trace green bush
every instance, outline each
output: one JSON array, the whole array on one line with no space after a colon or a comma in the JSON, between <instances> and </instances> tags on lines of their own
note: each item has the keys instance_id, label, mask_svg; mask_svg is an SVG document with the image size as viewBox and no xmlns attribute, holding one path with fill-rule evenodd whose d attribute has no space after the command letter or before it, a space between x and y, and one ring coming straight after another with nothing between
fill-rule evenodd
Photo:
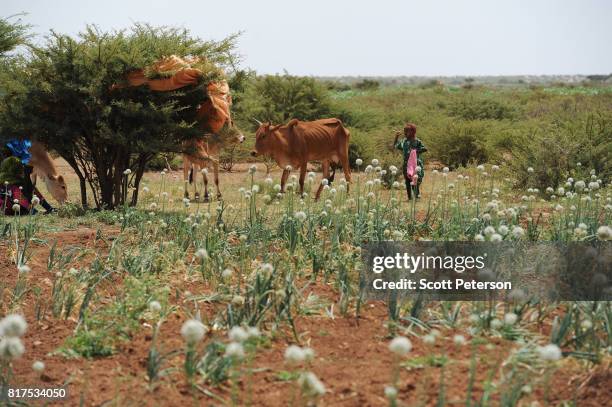
<instances>
[{"instance_id":1,"label":"green bush","mask_svg":"<svg viewBox=\"0 0 612 407\"><path fill-rule=\"evenodd\" d=\"M361 90L364 90L369 91L378 89L380 86L380 82L376 80L368 79L366 78L354 84L354 88Z\"/></svg>"},{"instance_id":2,"label":"green bush","mask_svg":"<svg viewBox=\"0 0 612 407\"><path fill-rule=\"evenodd\" d=\"M517 114L517 109L509 104L505 103L489 98L485 98L469 96L455 100L449 107L449 114L467 120L512 120L516 118Z\"/></svg>"},{"instance_id":3,"label":"green bush","mask_svg":"<svg viewBox=\"0 0 612 407\"><path fill-rule=\"evenodd\" d=\"M253 118L263 122L268 121L276 124L285 123L294 117L300 120L314 120L330 116L330 101L328 92L323 85L312 78L293 76L286 73L282 75L269 75L256 77L249 81L243 95L237 91L238 96L242 98L240 104L235 107L235 115L242 117L242 123L246 124L251 130L255 130L257 126Z\"/></svg>"},{"instance_id":4,"label":"green bush","mask_svg":"<svg viewBox=\"0 0 612 407\"><path fill-rule=\"evenodd\" d=\"M490 156L487 145L487 124L478 122L451 122L445 127L438 132L430 135L428 145L429 150L428 157L435 157L450 167L455 168L462 166L464 167L471 163L483 163L488 161Z\"/></svg>"},{"instance_id":5,"label":"green bush","mask_svg":"<svg viewBox=\"0 0 612 407\"><path fill-rule=\"evenodd\" d=\"M549 187L555 188L565 183L567 177L579 175L585 182L589 176L588 171L595 170L597 177L608 183L612 174L612 167L610 163L610 153L612 149L612 116L600 113L595 114L589 113L585 117L569 119L557 122L522 138L522 142L517 144L512 151L512 159L509 164L516 181L517 187L536 187L543 190ZM584 171L577 173L573 171L580 162ZM530 166L534 172L526 171Z\"/></svg>"}]
</instances>

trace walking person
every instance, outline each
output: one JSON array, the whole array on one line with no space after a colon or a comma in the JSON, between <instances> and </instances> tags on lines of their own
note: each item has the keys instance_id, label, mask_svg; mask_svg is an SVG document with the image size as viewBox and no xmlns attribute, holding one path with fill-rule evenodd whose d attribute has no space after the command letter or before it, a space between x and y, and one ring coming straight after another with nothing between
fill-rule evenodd
<instances>
[{"instance_id":1,"label":"walking person","mask_svg":"<svg viewBox=\"0 0 612 407\"><path fill-rule=\"evenodd\" d=\"M395 148L403 152L403 163L402 170L405 181L408 199L411 200L414 192L415 199L420 197L420 186L423 180L424 174L424 165L421 154L427 152L427 149L424 145L421 140L416 137L417 127L411 123L407 123L404 127L403 132L404 138L399 139L400 133L396 133L394 143ZM414 175L418 176L416 182L414 182ZM413 159L411 161L411 153L414 151ZM416 161L414 159L416 155Z\"/></svg>"}]
</instances>

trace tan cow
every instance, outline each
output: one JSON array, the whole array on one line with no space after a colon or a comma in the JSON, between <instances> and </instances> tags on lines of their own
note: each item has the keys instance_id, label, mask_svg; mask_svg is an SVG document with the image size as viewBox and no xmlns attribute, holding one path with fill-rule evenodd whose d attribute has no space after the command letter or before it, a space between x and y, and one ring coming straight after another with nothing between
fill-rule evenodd
<instances>
[{"instance_id":1,"label":"tan cow","mask_svg":"<svg viewBox=\"0 0 612 407\"><path fill-rule=\"evenodd\" d=\"M184 150L183 157L184 185L184 197L189 199L188 184L192 182L194 190L194 197L196 201L200 198L197 186L197 177L200 172L203 178L204 194L204 202L209 202L208 183L208 179L207 175L209 164L212 164L213 173L215 186L217 194L217 199L221 199L222 195L219 186L219 160L221 151L228 143L242 143L245 138L242 133L231 127L230 130L231 134L227 136L222 136L216 133L207 135L200 139L187 140L183 145Z\"/></svg>"},{"instance_id":2,"label":"tan cow","mask_svg":"<svg viewBox=\"0 0 612 407\"><path fill-rule=\"evenodd\" d=\"M341 164L347 183L351 181L348 150L349 146L350 134L339 119L331 118L307 122L300 121L293 119L285 125L272 125L268 123L261 124L256 133L255 149L250 153L254 156L263 155L272 157L283 170L281 181L281 191L284 192L285 185L291 168L299 168L300 172L299 182L300 186L300 193L303 193L304 181L307 169L307 163L311 161L322 161L323 178L330 179L330 163ZM316 199L319 198L323 186L321 183L316 194Z\"/></svg>"},{"instance_id":3,"label":"tan cow","mask_svg":"<svg viewBox=\"0 0 612 407\"><path fill-rule=\"evenodd\" d=\"M64 204L67 200L68 196L67 186L63 176L59 175L53 161L44 145L37 141L33 141L30 150L31 155L30 164L33 168L31 176L32 183L36 185L37 178L41 178L44 182L48 191L58 201L60 205Z\"/></svg>"}]
</instances>

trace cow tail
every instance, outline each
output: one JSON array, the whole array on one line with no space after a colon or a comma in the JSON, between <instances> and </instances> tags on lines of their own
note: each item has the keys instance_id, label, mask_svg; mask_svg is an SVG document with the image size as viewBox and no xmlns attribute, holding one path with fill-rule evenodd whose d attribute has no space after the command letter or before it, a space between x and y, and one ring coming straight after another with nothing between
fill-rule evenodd
<instances>
[{"instance_id":1,"label":"cow tail","mask_svg":"<svg viewBox=\"0 0 612 407\"><path fill-rule=\"evenodd\" d=\"M336 171L336 165L332 166L332 171L330 175L327 179L329 184L331 185L334 180Z\"/></svg>"},{"instance_id":2,"label":"cow tail","mask_svg":"<svg viewBox=\"0 0 612 407\"><path fill-rule=\"evenodd\" d=\"M192 184L193 182L193 166L191 166L189 172L188 178L189 184Z\"/></svg>"}]
</instances>

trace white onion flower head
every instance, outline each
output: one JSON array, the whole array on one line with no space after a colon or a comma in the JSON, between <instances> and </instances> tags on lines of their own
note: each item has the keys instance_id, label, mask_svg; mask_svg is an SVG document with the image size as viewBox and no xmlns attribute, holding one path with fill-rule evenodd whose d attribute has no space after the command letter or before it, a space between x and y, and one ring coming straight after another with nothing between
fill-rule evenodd
<instances>
[{"instance_id":1,"label":"white onion flower head","mask_svg":"<svg viewBox=\"0 0 612 407\"><path fill-rule=\"evenodd\" d=\"M25 351L24 346L19 338L14 336L6 336L0 340L0 359L11 360L16 359L22 356Z\"/></svg>"},{"instance_id":2,"label":"white onion flower head","mask_svg":"<svg viewBox=\"0 0 612 407\"><path fill-rule=\"evenodd\" d=\"M261 336L261 333L257 327L247 327L247 334L249 338L252 338Z\"/></svg>"},{"instance_id":3,"label":"white onion flower head","mask_svg":"<svg viewBox=\"0 0 612 407\"><path fill-rule=\"evenodd\" d=\"M552 343L544 346L538 347L538 353L540 358L547 361L556 361L562 358L562 353L559 347L555 344Z\"/></svg>"},{"instance_id":4,"label":"white onion flower head","mask_svg":"<svg viewBox=\"0 0 612 407\"><path fill-rule=\"evenodd\" d=\"M509 326L513 325L517 322L518 318L518 317L515 313L509 312L504 315L504 324Z\"/></svg>"},{"instance_id":5,"label":"white onion flower head","mask_svg":"<svg viewBox=\"0 0 612 407\"><path fill-rule=\"evenodd\" d=\"M466 339L463 335L457 334L458 335L454 335L453 340L454 343L459 346L462 346L466 344Z\"/></svg>"},{"instance_id":6,"label":"white onion flower head","mask_svg":"<svg viewBox=\"0 0 612 407\"><path fill-rule=\"evenodd\" d=\"M36 361L32 364L32 368L35 372L40 373L42 373L43 372L45 368L45 363L39 360L37 361Z\"/></svg>"},{"instance_id":7,"label":"white onion flower head","mask_svg":"<svg viewBox=\"0 0 612 407\"><path fill-rule=\"evenodd\" d=\"M531 167L528 167L527 170L528 173L533 173L534 171L535 170Z\"/></svg>"},{"instance_id":8,"label":"white onion flower head","mask_svg":"<svg viewBox=\"0 0 612 407\"><path fill-rule=\"evenodd\" d=\"M260 270L265 273L268 274L272 273L274 271L274 267L269 263L264 263L260 265Z\"/></svg>"},{"instance_id":9,"label":"white onion flower head","mask_svg":"<svg viewBox=\"0 0 612 407\"><path fill-rule=\"evenodd\" d=\"M197 258L200 260L203 260L208 259L209 256L207 250L203 248L201 248L196 251L195 256Z\"/></svg>"},{"instance_id":10,"label":"white onion flower head","mask_svg":"<svg viewBox=\"0 0 612 407\"><path fill-rule=\"evenodd\" d=\"M254 174L256 172L257 168L255 164L252 164L249 168L249 172L250 174Z\"/></svg>"},{"instance_id":11,"label":"white onion flower head","mask_svg":"<svg viewBox=\"0 0 612 407\"><path fill-rule=\"evenodd\" d=\"M314 359L315 355L315 353L313 349L309 347L305 347L301 349L304 355L304 360L308 361L312 361Z\"/></svg>"},{"instance_id":12,"label":"white onion flower head","mask_svg":"<svg viewBox=\"0 0 612 407\"><path fill-rule=\"evenodd\" d=\"M40 198L38 196L34 195L31 202L33 206L37 206L40 202Z\"/></svg>"},{"instance_id":13,"label":"white onion flower head","mask_svg":"<svg viewBox=\"0 0 612 407\"><path fill-rule=\"evenodd\" d=\"M385 397L386 397L391 400L395 400L397 397L398 392L396 388L393 386L386 386L384 390Z\"/></svg>"},{"instance_id":14,"label":"white onion flower head","mask_svg":"<svg viewBox=\"0 0 612 407\"><path fill-rule=\"evenodd\" d=\"M396 337L390 342L389 347L390 351L394 353L399 356L404 356L410 352L412 348L412 343L408 338L401 336Z\"/></svg>"},{"instance_id":15,"label":"white onion flower head","mask_svg":"<svg viewBox=\"0 0 612 407\"><path fill-rule=\"evenodd\" d=\"M377 167L379 164L379 160L377 159L373 159L371 162L372 166Z\"/></svg>"},{"instance_id":16,"label":"white onion flower head","mask_svg":"<svg viewBox=\"0 0 612 407\"><path fill-rule=\"evenodd\" d=\"M519 239L523 237L525 233L522 227L519 226L515 226L512 230L512 234L515 239Z\"/></svg>"},{"instance_id":17,"label":"white onion flower head","mask_svg":"<svg viewBox=\"0 0 612 407\"><path fill-rule=\"evenodd\" d=\"M603 241L612 240L612 228L606 225L603 225L598 228L596 233L598 238Z\"/></svg>"},{"instance_id":18,"label":"white onion flower head","mask_svg":"<svg viewBox=\"0 0 612 407\"><path fill-rule=\"evenodd\" d=\"M160 303L157 301L151 301L149 304L149 310L154 313L159 312L161 309L162 308Z\"/></svg>"},{"instance_id":19,"label":"white onion flower head","mask_svg":"<svg viewBox=\"0 0 612 407\"><path fill-rule=\"evenodd\" d=\"M357 158L355 162L357 166L361 166L363 164L363 160L361 158Z\"/></svg>"},{"instance_id":20,"label":"white onion flower head","mask_svg":"<svg viewBox=\"0 0 612 407\"><path fill-rule=\"evenodd\" d=\"M303 391L307 394L313 396L319 396L323 395L326 391L324 384L320 381L314 373L310 372L302 373L298 379L298 382Z\"/></svg>"},{"instance_id":21,"label":"white onion flower head","mask_svg":"<svg viewBox=\"0 0 612 407\"><path fill-rule=\"evenodd\" d=\"M23 264L18 266L18 272L21 274L26 274L31 272L31 268L25 264Z\"/></svg>"},{"instance_id":22,"label":"white onion flower head","mask_svg":"<svg viewBox=\"0 0 612 407\"><path fill-rule=\"evenodd\" d=\"M285 168L286 171L292 171L292 169L293 169L291 165L287 165Z\"/></svg>"},{"instance_id":23,"label":"white onion flower head","mask_svg":"<svg viewBox=\"0 0 612 407\"><path fill-rule=\"evenodd\" d=\"M502 322L498 319L493 319L490 324L492 329L499 329L503 326Z\"/></svg>"},{"instance_id":24,"label":"white onion flower head","mask_svg":"<svg viewBox=\"0 0 612 407\"><path fill-rule=\"evenodd\" d=\"M305 212L301 211L296 211L294 215L296 219L302 222L305 220L306 220L307 216Z\"/></svg>"},{"instance_id":25,"label":"white onion flower head","mask_svg":"<svg viewBox=\"0 0 612 407\"><path fill-rule=\"evenodd\" d=\"M27 328L27 324L23 316L18 314L10 314L2 319L0 322L0 336L13 337L21 337L26 332Z\"/></svg>"},{"instance_id":26,"label":"white onion flower head","mask_svg":"<svg viewBox=\"0 0 612 407\"><path fill-rule=\"evenodd\" d=\"M225 352L225 355L234 359L243 359L245 356L245 352L243 347L241 343L236 342L232 342L227 345Z\"/></svg>"},{"instance_id":27,"label":"white onion flower head","mask_svg":"<svg viewBox=\"0 0 612 407\"><path fill-rule=\"evenodd\" d=\"M285 361L289 364L294 364L292 365L298 364L302 362L306 359L306 355L304 353L303 349L296 345L291 345L284 351L284 357Z\"/></svg>"},{"instance_id":28,"label":"white onion flower head","mask_svg":"<svg viewBox=\"0 0 612 407\"><path fill-rule=\"evenodd\" d=\"M230 278L233 274L233 270L229 268L227 268L223 270L222 275L223 278L226 279Z\"/></svg>"},{"instance_id":29,"label":"white onion flower head","mask_svg":"<svg viewBox=\"0 0 612 407\"><path fill-rule=\"evenodd\" d=\"M126 175L132 174L130 173L132 172L131 169L127 168L129 169L124 170L123 174Z\"/></svg>"},{"instance_id":30,"label":"white onion flower head","mask_svg":"<svg viewBox=\"0 0 612 407\"><path fill-rule=\"evenodd\" d=\"M247 331L243 328L239 326L235 326L229 331L228 336L231 341L241 343L245 341L249 338Z\"/></svg>"},{"instance_id":31,"label":"white onion flower head","mask_svg":"<svg viewBox=\"0 0 612 407\"><path fill-rule=\"evenodd\" d=\"M428 345L432 345L435 344L436 338L432 333L423 336L423 342Z\"/></svg>"},{"instance_id":32,"label":"white onion flower head","mask_svg":"<svg viewBox=\"0 0 612 407\"><path fill-rule=\"evenodd\" d=\"M204 336L208 330L206 326L200 321L195 319L191 319L184 323L181 329L181 334L186 342L189 344L194 344L202 340Z\"/></svg>"},{"instance_id":33,"label":"white onion flower head","mask_svg":"<svg viewBox=\"0 0 612 407\"><path fill-rule=\"evenodd\" d=\"M501 242L503 239L502 235L498 234L499 233L495 233L490 236L490 241L493 242Z\"/></svg>"}]
</instances>

